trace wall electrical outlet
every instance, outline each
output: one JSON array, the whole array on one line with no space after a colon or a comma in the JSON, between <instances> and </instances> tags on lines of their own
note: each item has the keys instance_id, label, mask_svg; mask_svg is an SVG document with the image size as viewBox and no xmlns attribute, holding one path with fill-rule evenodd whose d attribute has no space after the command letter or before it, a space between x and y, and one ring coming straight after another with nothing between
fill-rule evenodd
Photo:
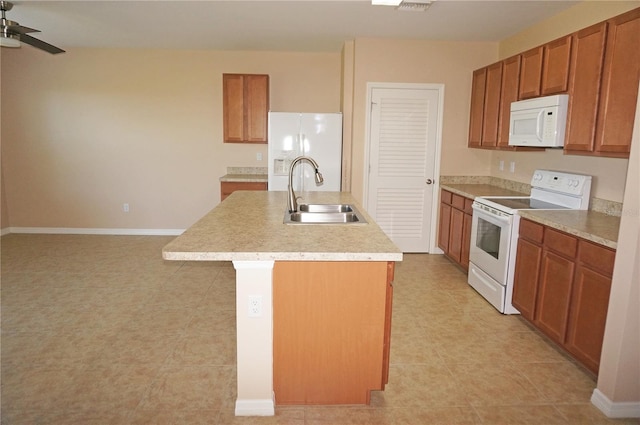
<instances>
[{"instance_id":1,"label":"wall electrical outlet","mask_svg":"<svg viewBox=\"0 0 640 425\"><path fill-rule=\"evenodd\" d=\"M262 296L258 295L250 295L248 298L248 317L262 317Z\"/></svg>"},{"instance_id":2,"label":"wall electrical outlet","mask_svg":"<svg viewBox=\"0 0 640 425\"><path fill-rule=\"evenodd\" d=\"M510 164L510 172L513 173L515 172L515 161L511 161Z\"/></svg>"},{"instance_id":3,"label":"wall electrical outlet","mask_svg":"<svg viewBox=\"0 0 640 425\"><path fill-rule=\"evenodd\" d=\"M262 153L260 152L259 151L256 155L256 160L258 161L262 161L263 157Z\"/></svg>"},{"instance_id":4,"label":"wall electrical outlet","mask_svg":"<svg viewBox=\"0 0 640 425\"><path fill-rule=\"evenodd\" d=\"M129 211L129 205L128 203L124 203L122 207L123 212L128 213Z\"/></svg>"}]
</instances>

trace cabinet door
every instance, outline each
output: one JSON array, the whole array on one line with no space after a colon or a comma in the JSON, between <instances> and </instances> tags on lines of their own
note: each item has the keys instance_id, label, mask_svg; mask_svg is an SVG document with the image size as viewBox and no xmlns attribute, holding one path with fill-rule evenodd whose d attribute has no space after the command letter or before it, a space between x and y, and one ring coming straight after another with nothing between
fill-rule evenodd
<instances>
[{"instance_id":1,"label":"cabinet door","mask_svg":"<svg viewBox=\"0 0 640 425\"><path fill-rule=\"evenodd\" d=\"M223 74L223 124L224 142L234 142L238 143L244 141L244 76L236 74Z\"/></svg>"},{"instance_id":2,"label":"cabinet door","mask_svg":"<svg viewBox=\"0 0 640 425\"><path fill-rule=\"evenodd\" d=\"M518 242L514 281L512 300L513 305L521 314L521 316L533 322L538 288L539 273L542 256L542 247L524 239L520 238Z\"/></svg>"},{"instance_id":3,"label":"cabinet door","mask_svg":"<svg viewBox=\"0 0 640 425\"><path fill-rule=\"evenodd\" d=\"M581 30L574 35L573 41L571 67L572 71L570 77L568 115L564 151L589 152L593 151L595 139L596 120L597 116L605 45L607 23L603 22Z\"/></svg>"},{"instance_id":4,"label":"cabinet door","mask_svg":"<svg viewBox=\"0 0 640 425\"><path fill-rule=\"evenodd\" d=\"M223 74L223 125L224 141L234 143L267 143L268 131L269 85L269 75L237 74Z\"/></svg>"},{"instance_id":5,"label":"cabinet door","mask_svg":"<svg viewBox=\"0 0 640 425\"><path fill-rule=\"evenodd\" d=\"M628 157L630 149L638 90L640 68L640 7L608 21L607 42L606 46L596 135L595 152L609 156L615 156Z\"/></svg>"},{"instance_id":6,"label":"cabinet door","mask_svg":"<svg viewBox=\"0 0 640 425\"><path fill-rule=\"evenodd\" d=\"M451 213L452 209L451 206L442 202L440 205L440 212L439 229L438 246L447 254L449 250L450 227L451 223Z\"/></svg>"},{"instance_id":7,"label":"cabinet door","mask_svg":"<svg viewBox=\"0 0 640 425\"><path fill-rule=\"evenodd\" d=\"M569 319L566 347L572 354L593 372L597 374L599 365L608 307L611 282L611 277L603 275L584 266L578 266L573 289Z\"/></svg>"},{"instance_id":8,"label":"cabinet door","mask_svg":"<svg viewBox=\"0 0 640 425\"><path fill-rule=\"evenodd\" d=\"M541 84L541 93L543 96L567 92L568 88L572 40L572 34L543 45L543 62Z\"/></svg>"},{"instance_id":9,"label":"cabinet door","mask_svg":"<svg viewBox=\"0 0 640 425\"><path fill-rule=\"evenodd\" d=\"M499 125L497 147L508 147L510 120L509 121L510 113L511 103L518 100L518 89L520 74L520 67L521 55L516 55L503 61L503 67L500 102Z\"/></svg>"},{"instance_id":10,"label":"cabinet door","mask_svg":"<svg viewBox=\"0 0 640 425\"><path fill-rule=\"evenodd\" d=\"M526 99L540 96L541 77L543 57L543 46L540 46L522 53L520 76L519 95L519 99Z\"/></svg>"},{"instance_id":11,"label":"cabinet door","mask_svg":"<svg viewBox=\"0 0 640 425\"><path fill-rule=\"evenodd\" d=\"M449 241L449 249L448 254L452 259L458 263L461 263L461 257L462 253L464 220L465 215L463 211L452 207L451 212L451 217Z\"/></svg>"},{"instance_id":12,"label":"cabinet door","mask_svg":"<svg viewBox=\"0 0 640 425\"><path fill-rule=\"evenodd\" d=\"M473 71L470 115L469 134L469 138L468 147L481 147L482 136L483 116L485 95L487 68L483 68Z\"/></svg>"},{"instance_id":13,"label":"cabinet door","mask_svg":"<svg viewBox=\"0 0 640 425\"><path fill-rule=\"evenodd\" d=\"M245 85L246 123L246 128L245 141L252 143L266 143L268 139L268 132L267 128L268 124L269 96L269 80L267 75L247 75Z\"/></svg>"},{"instance_id":14,"label":"cabinet door","mask_svg":"<svg viewBox=\"0 0 640 425\"><path fill-rule=\"evenodd\" d=\"M499 123L501 90L503 67L503 63L499 62L488 67L487 66L483 116L482 136L481 145L484 147L493 147L497 146Z\"/></svg>"},{"instance_id":15,"label":"cabinet door","mask_svg":"<svg viewBox=\"0 0 640 425\"><path fill-rule=\"evenodd\" d=\"M572 285L575 271L575 263L544 248L541 262L540 277L534 321L538 328L559 344L563 344L565 340Z\"/></svg>"}]
</instances>

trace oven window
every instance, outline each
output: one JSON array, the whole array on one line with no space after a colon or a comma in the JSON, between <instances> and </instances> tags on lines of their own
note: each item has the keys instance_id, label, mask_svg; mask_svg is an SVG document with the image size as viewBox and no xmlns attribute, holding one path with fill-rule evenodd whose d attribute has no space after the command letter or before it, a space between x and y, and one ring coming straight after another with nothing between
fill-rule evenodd
<instances>
[{"instance_id":1,"label":"oven window","mask_svg":"<svg viewBox=\"0 0 640 425\"><path fill-rule=\"evenodd\" d=\"M483 251L497 259L499 258L499 250L501 231L501 227L498 226L485 220L478 216L478 222L476 240L476 246Z\"/></svg>"}]
</instances>

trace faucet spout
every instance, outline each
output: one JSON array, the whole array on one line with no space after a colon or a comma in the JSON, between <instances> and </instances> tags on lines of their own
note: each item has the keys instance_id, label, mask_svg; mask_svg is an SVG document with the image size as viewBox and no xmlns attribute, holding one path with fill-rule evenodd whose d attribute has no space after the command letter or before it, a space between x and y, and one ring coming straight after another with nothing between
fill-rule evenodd
<instances>
[{"instance_id":1,"label":"faucet spout","mask_svg":"<svg viewBox=\"0 0 640 425\"><path fill-rule=\"evenodd\" d=\"M319 167L317 163L313 158L305 156L299 156L292 161L290 167L289 171L288 188L288 209L290 213L297 212L298 207L297 200L296 196L293 189L293 171L295 167L298 163L306 160L314 167L315 171L315 181L317 186L323 183L323 176L319 171Z\"/></svg>"}]
</instances>

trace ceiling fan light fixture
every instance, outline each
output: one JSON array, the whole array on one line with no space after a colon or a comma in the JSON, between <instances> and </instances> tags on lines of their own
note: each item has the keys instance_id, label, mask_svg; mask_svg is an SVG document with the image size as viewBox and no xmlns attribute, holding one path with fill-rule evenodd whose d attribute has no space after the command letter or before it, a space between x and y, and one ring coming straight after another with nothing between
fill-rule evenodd
<instances>
[{"instance_id":1,"label":"ceiling fan light fixture","mask_svg":"<svg viewBox=\"0 0 640 425\"><path fill-rule=\"evenodd\" d=\"M21 45L19 38L19 36L17 35L6 34L2 33L1 35L0 33L0 46L2 47L15 48L19 48Z\"/></svg>"}]
</instances>

